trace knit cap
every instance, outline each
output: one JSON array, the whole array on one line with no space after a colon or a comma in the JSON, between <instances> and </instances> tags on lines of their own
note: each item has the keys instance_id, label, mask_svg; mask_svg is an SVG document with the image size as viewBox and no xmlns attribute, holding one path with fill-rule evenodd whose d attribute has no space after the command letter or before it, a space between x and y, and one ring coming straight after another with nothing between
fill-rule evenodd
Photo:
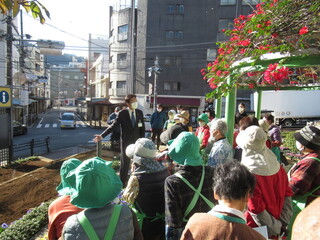
<instances>
[{"instance_id":1,"label":"knit cap","mask_svg":"<svg viewBox=\"0 0 320 240\"><path fill-rule=\"evenodd\" d=\"M130 159L134 158L134 156L137 156L145 158L155 158L156 156L156 152L157 150L155 144L150 139L144 138L140 138L134 143L136 144L130 144L126 149L126 154Z\"/></svg>"},{"instance_id":2,"label":"knit cap","mask_svg":"<svg viewBox=\"0 0 320 240\"><path fill-rule=\"evenodd\" d=\"M298 132L294 133L294 138L304 146L310 149L315 150L320 150L320 129L314 126L307 126L303 128Z\"/></svg>"}]
</instances>

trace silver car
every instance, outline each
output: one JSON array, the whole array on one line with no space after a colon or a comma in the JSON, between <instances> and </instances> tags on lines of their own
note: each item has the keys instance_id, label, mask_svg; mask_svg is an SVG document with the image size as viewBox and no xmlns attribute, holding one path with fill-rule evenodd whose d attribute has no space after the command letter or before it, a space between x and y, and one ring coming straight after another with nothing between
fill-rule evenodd
<instances>
[{"instance_id":1,"label":"silver car","mask_svg":"<svg viewBox=\"0 0 320 240\"><path fill-rule=\"evenodd\" d=\"M60 128L76 128L76 118L74 113L63 113L61 117L61 119Z\"/></svg>"}]
</instances>

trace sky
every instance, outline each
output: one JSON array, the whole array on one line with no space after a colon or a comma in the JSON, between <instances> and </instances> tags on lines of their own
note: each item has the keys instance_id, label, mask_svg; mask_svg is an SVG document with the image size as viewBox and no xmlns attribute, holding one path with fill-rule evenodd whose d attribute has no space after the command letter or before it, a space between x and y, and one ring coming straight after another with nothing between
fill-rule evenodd
<instances>
[{"instance_id":1,"label":"sky","mask_svg":"<svg viewBox=\"0 0 320 240\"><path fill-rule=\"evenodd\" d=\"M109 5L113 4L115 0L38 0L50 11L50 19L46 18L46 23L42 25L38 20L34 19L30 13L28 15L23 9L23 32L32 36L31 40L36 40L40 39L51 40L64 41L66 46L64 53L68 53L75 54L79 56L87 56L89 32L93 35L108 35L108 25ZM19 21L19 30L20 28L20 19Z\"/></svg>"}]
</instances>

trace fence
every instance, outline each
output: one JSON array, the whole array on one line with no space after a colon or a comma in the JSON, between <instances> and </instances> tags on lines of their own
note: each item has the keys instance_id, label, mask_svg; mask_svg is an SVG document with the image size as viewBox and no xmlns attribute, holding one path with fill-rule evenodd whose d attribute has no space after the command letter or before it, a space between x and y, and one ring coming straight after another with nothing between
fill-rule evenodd
<instances>
[{"instance_id":1,"label":"fence","mask_svg":"<svg viewBox=\"0 0 320 240\"><path fill-rule=\"evenodd\" d=\"M46 146L47 150L47 152L50 152L49 143L50 145L50 137L48 136L44 139L33 139L29 142L24 143L20 144L13 145L13 152L23 151L31 149L30 150L30 155L33 156L34 154L34 149L37 148L41 147Z\"/></svg>"}]
</instances>

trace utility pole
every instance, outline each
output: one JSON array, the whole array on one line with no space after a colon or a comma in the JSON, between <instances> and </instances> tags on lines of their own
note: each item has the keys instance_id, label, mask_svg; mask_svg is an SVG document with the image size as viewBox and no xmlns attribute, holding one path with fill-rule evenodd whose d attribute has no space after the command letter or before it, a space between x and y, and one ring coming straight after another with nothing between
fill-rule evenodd
<instances>
[{"instance_id":1,"label":"utility pole","mask_svg":"<svg viewBox=\"0 0 320 240\"><path fill-rule=\"evenodd\" d=\"M158 56L157 56L154 62L154 66L150 67L147 69L148 73L148 76L151 77L152 75L152 73L154 73L154 77L153 92L154 99L153 100L153 110L156 111L157 99L157 83L159 75L163 70L159 65L159 60Z\"/></svg>"},{"instance_id":2,"label":"utility pole","mask_svg":"<svg viewBox=\"0 0 320 240\"><path fill-rule=\"evenodd\" d=\"M131 34L130 53L130 80L128 86L128 92L134 94L135 89L134 85L135 75L135 50L134 52L135 44L135 0L131 0Z\"/></svg>"},{"instance_id":3,"label":"utility pole","mask_svg":"<svg viewBox=\"0 0 320 240\"><path fill-rule=\"evenodd\" d=\"M7 17L7 30L6 41L6 45L7 51L6 49L7 57L6 55L7 73L7 84L11 89L11 94L10 98L12 99L12 89L13 84L12 77L13 77L12 70L12 65L13 67L12 60L12 42L13 38L12 31L12 17L10 12ZM9 164L13 159L13 139L12 118L12 105L8 108L7 109L7 113L9 117L9 127L8 125L9 131Z\"/></svg>"},{"instance_id":4,"label":"utility pole","mask_svg":"<svg viewBox=\"0 0 320 240\"><path fill-rule=\"evenodd\" d=\"M61 105L60 97L61 83L61 69L59 69L59 73L58 84L58 109L60 115L60 103Z\"/></svg>"}]
</instances>

